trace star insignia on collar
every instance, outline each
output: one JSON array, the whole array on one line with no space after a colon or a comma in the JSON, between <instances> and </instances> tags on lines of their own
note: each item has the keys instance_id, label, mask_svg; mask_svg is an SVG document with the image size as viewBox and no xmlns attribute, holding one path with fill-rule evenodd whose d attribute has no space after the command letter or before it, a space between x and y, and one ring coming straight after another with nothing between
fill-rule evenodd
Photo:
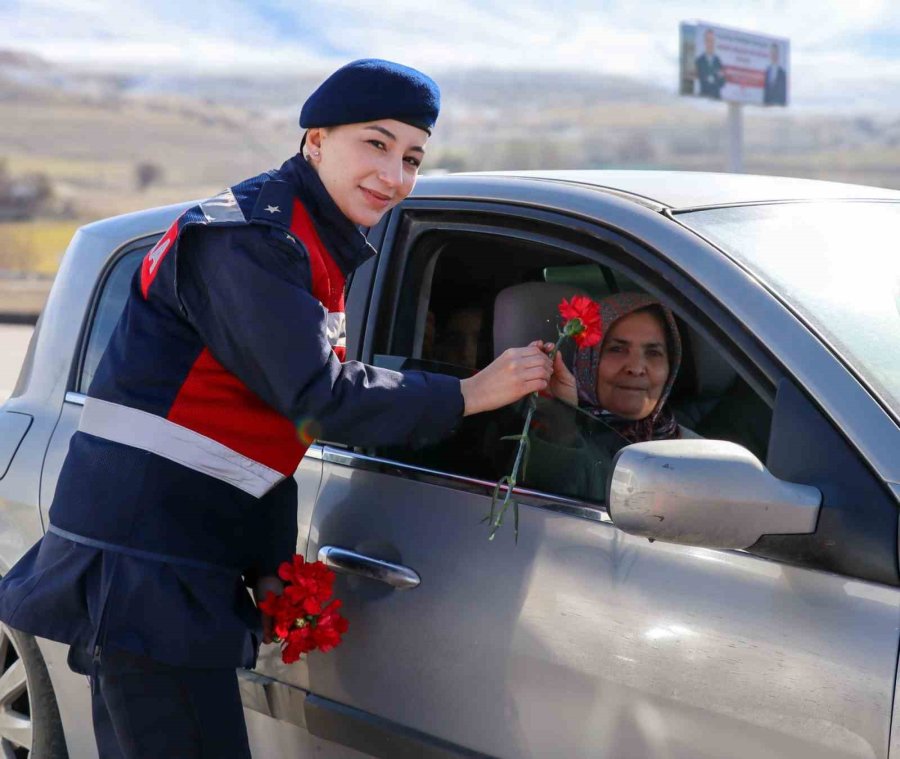
<instances>
[{"instance_id":1,"label":"star insignia on collar","mask_svg":"<svg viewBox=\"0 0 900 759\"><path fill-rule=\"evenodd\" d=\"M280 213L280 207L278 206L268 205L264 210L269 213L272 214Z\"/></svg>"}]
</instances>

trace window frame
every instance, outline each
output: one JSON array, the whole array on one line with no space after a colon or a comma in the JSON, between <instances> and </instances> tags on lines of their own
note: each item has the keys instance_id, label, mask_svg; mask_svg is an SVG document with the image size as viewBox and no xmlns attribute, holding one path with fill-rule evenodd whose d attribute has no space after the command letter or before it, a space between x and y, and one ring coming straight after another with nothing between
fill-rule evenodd
<instances>
[{"instance_id":1,"label":"window frame","mask_svg":"<svg viewBox=\"0 0 900 759\"><path fill-rule=\"evenodd\" d=\"M786 375L778 362L758 340L739 325L729 310L649 246L599 222L531 206L491 201L428 199L412 199L394 211L386 223L382 247L372 279L359 360L369 363L390 344L410 256L415 255L423 235L437 233L493 234L513 243L517 239L528 244L557 249L620 271L641 288L664 299L687 324L726 354L738 373L773 410L777 385ZM437 471L365 452L328 445L323 452L324 460L349 466L379 471L490 496L496 484L454 472ZM515 491L521 503L598 521L610 521L605 505L517 486Z\"/></svg>"},{"instance_id":2,"label":"window frame","mask_svg":"<svg viewBox=\"0 0 900 759\"><path fill-rule=\"evenodd\" d=\"M68 392L80 396L86 395L87 388L82 386L83 377L88 348L102 297L111 275L121 261L136 250L144 249L148 252L164 233L164 229L162 231L131 240L121 246L110 255L103 267L94 285L89 298L89 303L78 339L77 348L68 383Z\"/></svg>"}]
</instances>

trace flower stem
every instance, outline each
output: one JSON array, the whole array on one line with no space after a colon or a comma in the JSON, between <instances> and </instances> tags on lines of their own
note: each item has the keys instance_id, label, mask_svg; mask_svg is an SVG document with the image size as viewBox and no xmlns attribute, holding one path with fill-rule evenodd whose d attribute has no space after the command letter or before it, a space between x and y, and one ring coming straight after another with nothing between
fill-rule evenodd
<instances>
[{"instance_id":1,"label":"flower stem","mask_svg":"<svg viewBox=\"0 0 900 759\"><path fill-rule=\"evenodd\" d=\"M504 514L511 503L513 507L514 517L514 533L516 545L518 540L518 529L519 521L518 502L513 496L513 491L518 481L519 473L522 467L529 441L528 437L532 421L537 405L538 392L532 392L528 398L528 407L514 462L510 474L499 481L492 497L490 517L491 530L488 539L493 540L503 521ZM561 344L568 336L560 331L556 343L550 353L549 358L552 366ZM507 490L499 509L496 509L500 485L505 482Z\"/></svg>"}]
</instances>

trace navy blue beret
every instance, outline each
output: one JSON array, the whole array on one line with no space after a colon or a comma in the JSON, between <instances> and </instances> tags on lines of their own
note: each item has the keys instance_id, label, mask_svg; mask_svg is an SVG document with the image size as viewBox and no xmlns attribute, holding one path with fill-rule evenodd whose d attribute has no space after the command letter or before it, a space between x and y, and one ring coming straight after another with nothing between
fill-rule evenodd
<instances>
[{"instance_id":1,"label":"navy blue beret","mask_svg":"<svg viewBox=\"0 0 900 759\"><path fill-rule=\"evenodd\" d=\"M299 122L302 128L323 127L365 122L380 119L392 119L407 123L430 132L436 122L440 107L440 91L438 85L429 77L413 68L381 59L361 59L347 64L332 74L311 94L302 107Z\"/></svg>"}]
</instances>

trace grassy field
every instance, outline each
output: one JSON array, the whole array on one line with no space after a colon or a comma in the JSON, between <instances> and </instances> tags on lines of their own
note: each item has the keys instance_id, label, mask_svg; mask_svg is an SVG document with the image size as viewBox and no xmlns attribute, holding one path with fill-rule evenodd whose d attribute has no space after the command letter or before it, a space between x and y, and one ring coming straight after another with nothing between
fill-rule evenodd
<instances>
[{"instance_id":1,"label":"grassy field","mask_svg":"<svg viewBox=\"0 0 900 759\"><path fill-rule=\"evenodd\" d=\"M3 324L8 322L25 323L34 323L46 302L53 280L49 278L24 278L20 279L0 277L0 330L4 329ZM0 362L0 368L9 360L8 356L0 352L3 357L4 361Z\"/></svg>"},{"instance_id":2,"label":"grassy field","mask_svg":"<svg viewBox=\"0 0 900 759\"><path fill-rule=\"evenodd\" d=\"M99 184L117 183L122 185L133 181L134 169L132 162L103 160L99 158L81 157L63 157L44 153L32 152L24 154L7 151L3 156L8 172L13 175L19 175L31 173L45 173L57 180L87 186Z\"/></svg>"},{"instance_id":3,"label":"grassy field","mask_svg":"<svg viewBox=\"0 0 900 759\"><path fill-rule=\"evenodd\" d=\"M41 220L37 221L0 223L0 268L15 271L27 271L51 276L57 271L61 257L75 232L84 223L76 220L55 221Z\"/></svg>"}]
</instances>

